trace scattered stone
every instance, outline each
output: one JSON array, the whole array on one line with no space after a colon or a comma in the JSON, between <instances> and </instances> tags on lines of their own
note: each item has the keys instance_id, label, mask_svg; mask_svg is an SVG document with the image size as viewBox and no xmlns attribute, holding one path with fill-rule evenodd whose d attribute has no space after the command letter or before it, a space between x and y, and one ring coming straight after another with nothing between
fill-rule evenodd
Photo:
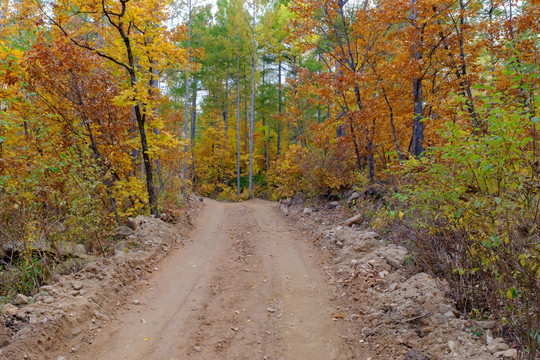
<instances>
[{"instance_id":1,"label":"scattered stone","mask_svg":"<svg viewBox=\"0 0 540 360\"><path fill-rule=\"evenodd\" d=\"M56 359L59 360L67 360L64 356L60 356Z\"/></svg>"},{"instance_id":2,"label":"scattered stone","mask_svg":"<svg viewBox=\"0 0 540 360\"><path fill-rule=\"evenodd\" d=\"M496 352L501 352L505 351L509 349L509 347L504 341L502 338L496 338L487 345L487 349L493 354L498 353Z\"/></svg>"},{"instance_id":3,"label":"scattered stone","mask_svg":"<svg viewBox=\"0 0 540 360\"><path fill-rule=\"evenodd\" d=\"M445 316L449 319L456 318L455 314L453 313L455 312L449 311L445 313L444 316Z\"/></svg>"},{"instance_id":4,"label":"scattered stone","mask_svg":"<svg viewBox=\"0 0 540 360\"><path fill-rule=\"evenodd\" d=\"M82 332L81 328L77 327L74 327L71 332L71 336L74 337L78 335Z\"/></svg>"},{"instance_id":5,"label":"scattered stone","mask_svg":"<svg viewBox=\"0 0 540 360\"><path fill-rule=\"evenodd\" d=\"M164 212L165 213L161 213L159 217L162 221L166 222L170 222L170 218L168 214Z\"/></svg>"},{"instance_id":6,"label":"scattered stone","mask_svg":"<svg viewBox=\"0 0 540 360\"><path fill-rule=\"evenodd\" d=\"M22 294L19 294L16 296L15 303L21 305L27 304L30 300L30 298Z\"/></svg>"},{"instance_id":7,"label":"scattered stone","mask_svg":"<svg viewBox=\"0 0 540 360\"><path fill-rule=\"evenodd\" d=\"M4 315L10 316L14 316L18 313L19 309L15 306L12 304L7 303L7 304L2 305L1 310L0 312Z\"/></svg>"},{"instance_id":8,"label":"scattered stone","mask_svg":"<svg viewBox=\"0 0 540 360\"><path fill-rule=\"evenodd\" d=\"M310 208L304 208L303 213L305 215L309 215L313 213L313 210Z\"/></svg>"},{"instance_id":9,"label":"scattered stone","mask_svg":"<svg viewBox=\"0 0 540 360\"><path fill-rule=\"evenodd\" d=\"M484 329L493 329L496 327L497 323L496 321L477 321L475 322L478 327Z\"/></svg>"},{"instance_id":10,"label":"scattered stone","mask_svg":"<svg viewBox=\"0 0 540 360\"><path fill-rule=\"evenodd\" d=\"M273 308L267 308L266 310L271 313L273 313L277 311L277 309Z\"/></svg>"},{"instance_id":11,"label":"scattered stone","mask_svg":"<svg viewBox=\"0 0 540 360\"><path fill-rule=\"evenodd\" d=\"M133 304L136 305L140 305L140 300L136 299L134 301L133 299Z\"/></svg>"},{"instance_id":12,"label":"scattered stone","mask_svg":"<svg viewBox=\"0 0 540 360\"><path fill-rule=\"evenodd\" d=\"M73 289L76 290L81 290L83 287L83 283L78 281L73 283Z\"/></svg>"},{"instance_id":13,"label":"scattered stone","mask_svg":"<svg viewBox=\"0 0 540 360\"><path fill-rule=\"evenodd\" d=\"M133 235L133 229L130 228L126 226L118 226L109 233L110 236L116 239L124 239L131 235Z\"/></svg>"},{"instance_id":14,"label":"scattered stone","mask_svg":"<svg viewBox=\"0 0 540 360\"><path fill-rule=\"evenodd\" d=\"M194 346L194 348L193 348L195 352L200 352L201 351L201 347L199 346Z\"/></svg>"},{"instance_id":15,"label":"scattered stone","mask_svg":"<svg viewBox=\"0 0 540 360\"><path fill-rule=\"evenodd\" d=\"M340 203L337 201L333 201L328 204L328 208L333 209L338 208L336 207L340 206Z\"/></svg>"},{"instance_id":16,"label":"scattered stone","mask_svg":"<svg viewBox=\"0 0 540 360\"><path fill-rule=\"evenodd\" d=\"M303 199L301 194L297 194L291 201L289 206L295 206L303 204Z\"/></svg>"},{"instance_id":17,"label":"scattered stone","mask_svg":"<svg viewBox=\"0 0 540 360\"><path fill-rule=\"evenodd\" d=\"M494 355L495 357L505 359L511 358L509 359L517 359L517 350L515 349L508 349L508 350L496 352Z\"/></svg>"},{"instance_id":18,"label":"scattered stone","mask_svg":"<svg viewBox=\"0 0 540 360\"><path fill-rule=\"evenodd\" d=\"M45 297L43 301L46 304L50 304L54 302L54 298L50 296L49 297Z\"/></svg>"},{"instance_id":19,"label":"scattered stone","mask_svg":"<svg viewBox=\"0 0 540 360\"><path fill-rule=\"evenodd\" d=\"M405 248L395 245L391 245L378 252L378 255L385 259L388 264L397 269L402 265L408 253L408 252Z\"/></svg>"},{"instance_id":20,"label":"scattered stone","mask_svg":"<svg viewBox=\"0 0 540 360\"><path fill-rule=\"evenodd\" d=\"M346 220L344 223L347 226L351 226L355 224L358 224L362 222L364 218L364 214L362 213L360 213Z\"/></svg>"},{"instance_id":21,"label":"scattered stone","mask_svg":"<svg viewBox=\"0 0 540 360\"><path fill-rule=\"evenodd\" d=\"M406 354L404 360L430 360L430 358L419 351L415 349L411 350L409 350Z\"/></svg>"},{"instance_id":22,"label":"scattered stone","mask_svg":"<svg viewBox=\"0 0 540 360\"><path fill-rule=\"evenodd\" d=\"M136 230L148 222L148 218L142 215L139 215L135 218L128 218L128 225L132 230Z\"/></svg>"},{"instance_id":23,"label":"scattered stone","mask_svg":"<svg viewBox=\"0 0 540 360\"><path fill-rule=\"evenodd\" d=\"M492 333L491 330L488 329L485 334L485 339L486 345L488 345L492 342L494 338Z\"/></svg>"},{"instance_id":24,"label":"scattered stone","mask_svg":"<svg viewBox=\"0 0 540 360\"><path fill-rule=\"evenodd\" d=\"M360 193L356 192L353 192L351 196L347 199L347 204L349 204L354 203L352 202L360 198Z\"/></svg>"}]
</instances>

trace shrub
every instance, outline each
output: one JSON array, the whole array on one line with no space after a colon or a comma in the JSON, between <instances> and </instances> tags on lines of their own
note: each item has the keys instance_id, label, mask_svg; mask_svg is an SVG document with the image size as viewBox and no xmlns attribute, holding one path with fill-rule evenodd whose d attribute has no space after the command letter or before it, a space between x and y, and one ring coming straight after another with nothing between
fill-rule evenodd
<instances>
[{"instance_id":1,"label":"shrub","mask_svg":"<svg viewBox=\"0 0 540 360\"><path fill-rule=\"evenodd\" d=\"M455 122L446 123L442 135L447 144L431 150L422 160L410 160L399 173L403 187L395 197L399 207L407 214L407 230L411 236L410 244L420 264L434 273L447 279L459 307L465 311L489 311L505 323L525 358L534 359L540 346L540 163L536 127L539 119L531 115L530 103L507 103L509 93L492 93L480 99L478 108L480 118L485 119L483 130L473 137L469 129ZM513 82L519 85L519 76Z\"/></svg>"}]
</instances>

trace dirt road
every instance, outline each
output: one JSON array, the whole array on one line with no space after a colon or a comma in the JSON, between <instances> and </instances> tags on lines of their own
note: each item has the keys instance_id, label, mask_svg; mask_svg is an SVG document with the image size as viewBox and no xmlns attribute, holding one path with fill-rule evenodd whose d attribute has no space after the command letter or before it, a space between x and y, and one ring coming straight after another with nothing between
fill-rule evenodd
<instances>
[{"instance_id":1,"label":"dirt road","mask_svg":"<svg viewBox=\"0 0 540 360\"><path fill-rule=\"evenodd\" d=\"M342 322L332 319L340 312L331 301L331 290L318 265L321 256L304 241L296 239L295 234L284 221L274 203L255 200L243 203L220 203L205 199L205 206L196 223L196 229L191 236L191 243L172 254L160 264L144 285L139 287L125 307L118 311L117 318L106 325L90 346L77 352L77 358L98 360L115 359L282 359L292 360L309 359L348 359L352 358L346 345L340 337Z\"/></svg>"}]
</instances>

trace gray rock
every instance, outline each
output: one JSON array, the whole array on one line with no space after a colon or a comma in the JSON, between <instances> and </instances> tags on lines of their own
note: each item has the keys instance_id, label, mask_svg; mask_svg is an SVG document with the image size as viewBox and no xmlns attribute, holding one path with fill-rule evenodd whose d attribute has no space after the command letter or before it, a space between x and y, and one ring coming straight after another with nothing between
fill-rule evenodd
<instances>
[{"instance_id":1,"label":"gray rock","mask_svg":"<svg viewBox=\"0 0 540 360\"><path fill-rule=\"evenodd\" d=\"M397 283L393 283L389 286L388 290L392 292L393 291L399 288L399 284Z\"/></svg>"},{"instance_id":2,"label":"gray rock","mask_svg":"<svg viewBox=\"0 0 540 360\"><path fill-rule=\"evenodd\" d=\"M492 342L494 338L491 330L488 329L485 334L485 339L486 345L488 345Z\"/></svg>"},{"instance_id":3,"label":"gray rock","mask_svg":"<svg viewBox=\"0 0 540 360\"><path fill-rule=\"evenodd\" d=\"M517 350L515 349L508 349L508 350L497 352L493 355L498 358L506 359L510 358L511 359L517 359Z\"/></svg>"},{"instance_id":4,"label":"gray rock","mask_svg":"<svg viewBox=\"0 0 540 360\"><path fill-rule=\"evenodd\" d=\"M415 349L411 350L409 350L406 354L404 360L430 360L430 358L419 351Z\"/></svg>"},{"instance_id":5,"label":"gray rock","mask_svg":"<svg viewBox=\"0 0 540 360\"><path fill-rule=\"evenodd\" d=\"M74 337L78 335L82 332L81 328L77 327L74 327L71 332L71 336Z\"/></svg>"},{"instance_id":6,"label":"gray rock","mask_svg":"<svg viewBox=\"0 0 540 360\"><path fill-rule=\"evenodd\" d=\"M328 208L332 209L337 207L341 205L340 204L338 201L333 201L328 204Z\"/></svg>"},{"instance_id":7,"label":"gray rock","mask_svg":"<svg viewBox=\"0 0 540 360\"><path fill-rule=\"evenodd\" d=\"M390 245L386 247L376 253L381 257L386 260L386 262L396 269L400 267L403 263L406 257L407 257L408 251L404 248L400 246L394 245Z\"/></svg>"},{"instance_id":8,"label":"gray rock","mask_svg":"<svg viewBox=\"0 0 540 360\"><path fill-rule=\"evenodd\" d=\"M303 202L304 202L301 194L297 194L292 200L290 203L290 206L294 206L303 204Z\"/></svg>"},{"instance_id":9,"label":"gray rock","mask_svg":"<svg viewBox=\"0 0 540 360\"><path fill-rule=\"evenodd\" d=\"M504 341L502 338L496 338L487 345L487 349L493 354L500 352L505 351L509 349L509 347Z\"/></svg>"},{"instance_id":10,"label":"gray rock","mask_svg":"<svg viewBox=\"0 0 540 360\"><path fill-rule=\"evenodd\" d=\"M455 314L451 311L449 311L445 313L444 316L445 316L449 319L456 318Z\"/></svg>"},{"instance_id":11,"label":"gray rock","mask_svg":"<svg viewBox=\"0 0 540 360\"><path fill-rule=\"evenodd\" d=\"M313 213L313 210L310 208L304 208L303 213L305 215L309 215Z\"/></svg>"},{"instance_id":12,"label":"gray rock","mask_svg":"<svg viewBox=\"0 0 540 360\"><path fill-rule=\"evenodd\" d=\"M493 329L496 327L497 323L496 321L477 321L475 322L478 327L484 329Z\"/></svg>"},{"instance_id":13,"label":"gray rock","mask_svg":"<svg viewBox=\"0 0 540 360\"><path fill-rule=\"evenodd\" d=\"M78 281L73 283L73 289L76 290L81 290L83 287L83 283Z\"/></svg>"},{"instance_id":14,"label":"gray rock","mask_svg":"<svg viewBox=\"0 0 540 360\"><path fill-rule=\"evenodd\" d=\"M131 229L136 230L148 222L148 218L142 215L139 215L135 218L128 218L128 224Z\"/></svg>"},{"instance_id":15,"label":"gray rock","mask_svg":"<svg viewBox=\"0 0 540 360\"><path fill-rule=\"evenodd\" d=\"M124 239L133 234L133 229L130 228L126 226L119 226L113 230L109 233L110 236L116 239Z\"/></svg>"},{"instance_id":16,"label":"gray rock","mask_svg":"<svg viewBox=\"0 0 540 360\"><path fill-rule=\"evenodd\" d=\"M30 300L30 298L22 294L19 294L16 296L15 303L20 305L27 304Z\"/></svg>"},{"instance_id":17,"label":"gray rock","mask_svg":"<svg viewBox=\"0 0 540 360\"><path fill-rule=\"evenodd\" d=\"M344 223L347 226L351 226L362 222L364 218L364 214L362 213L360 213L346 220Z\"/></svg>"},{"instance_id":18,"label":"gray rock","mask_svg":"<svg viewBox=\"0 0 540 360\"><path fill-rule=\"evenodd\" d=\"M349 198L347 200L347 204L349 204L354 203L352 202L360 198L360 193L356 192L353 192Z\"/></svg>"},{"instance_id":19,"label":"gray rock","mask_svg":"<svg viewBox=\"0 0 540 360\"><path fill-rule=\"evenodd\" d=\"M133 304L136 305L140 305L141 301L140 303L140 300L136 299L134 301L133 299Z\"/></svg>"},{"instance_id":20,"label":"gray rock","mask_svg":"<svg viewBox=\"0 0 540 360\"><path fill-rule=\"evenodd\" d=\"M19 309L15 306L11 304L7 303L7 304L2 305L0 309L0 313L1 313L4 315L10 316L14 316L18 313Z\"/></svg>"}]
</instances>

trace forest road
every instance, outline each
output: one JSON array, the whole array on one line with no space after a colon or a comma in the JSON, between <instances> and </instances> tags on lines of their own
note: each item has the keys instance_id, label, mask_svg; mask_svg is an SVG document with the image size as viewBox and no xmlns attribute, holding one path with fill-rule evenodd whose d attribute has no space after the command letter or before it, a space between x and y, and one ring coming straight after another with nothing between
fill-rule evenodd
<instances>
[{"instance_id":1,"label":"forest road","mask_svg":"<svg viewBox=\"0 0 540 360\"><path fill-rule=\"evenodd\" d=\"M275 203L256 200L240 203L222 203L205 199L205 205L198 218L189 244L175 251L159 264L159 268L148 278L148 284L140 287L132 296L141 302L137 306L129 302L117 313L117 319L105 326L90 346L77 352L78 358L96 360L131 359L157 360L200 359L250 359L323 360L359 358L352 356L342 337L344 323L333 319L339 312L331 302L332 290L323 274L321 253L299 237L284 220Z\"/></svg>"}]
</instances>

